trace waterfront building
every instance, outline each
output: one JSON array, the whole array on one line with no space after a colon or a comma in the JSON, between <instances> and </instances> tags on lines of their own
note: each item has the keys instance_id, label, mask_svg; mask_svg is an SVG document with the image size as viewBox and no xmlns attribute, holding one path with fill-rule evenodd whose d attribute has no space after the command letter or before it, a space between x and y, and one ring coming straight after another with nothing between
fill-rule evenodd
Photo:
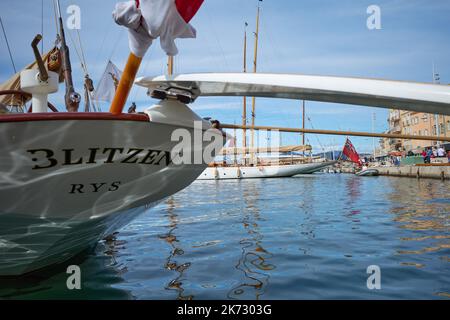
<instances>
[{"instance_id":1,"label":"waterfront building","mask_svg":"<svg viewBox=\"0 0 450 320\"><path fill-rule=\"evenodd\" d=\"M388 121L389 129L385 132L390 133L409 135L434 136L447 136L450 131L450 117L441 115L438 116L425 113L399 110L391 109L387 121ZM394 139L384 138L380 140L379 154L387 155L396 152L407 152L411 151L415 153L420 153L423 148L428 147L434 147L442 143L439 141L414 140L402 139Z\"/></svg>"}]
</instances>

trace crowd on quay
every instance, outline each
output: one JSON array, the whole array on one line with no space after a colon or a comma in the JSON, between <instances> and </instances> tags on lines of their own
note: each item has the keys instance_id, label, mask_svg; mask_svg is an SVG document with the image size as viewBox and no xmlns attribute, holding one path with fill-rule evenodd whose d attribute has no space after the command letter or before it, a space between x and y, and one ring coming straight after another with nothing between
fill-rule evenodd
<instances>
[{"instance_id":1,"label":"crowd on quay","mask_svg":"<svg viewBox=\"0 0 450 320\"><path fill-rule=\"evenodd\" d=\"M447 157L449 164L450 162L450 150L446 152L442 145L437 148L433 147L434 148L430 147L424 149L421 154L424 160L424 163L430 163L432 158L443 158Z\"/></svg>"},{"instance_id":2,"label":"crowd on quay","mask_svg":"<svg viewBox=\"0 0 450 320\"><path fill-rule=\"evenodd\" d=\"M440 159L447 158L447 162L450 163L450 150L446 150L443 145L438 147L426 147L421 151L414 152L412 151L400 151L396 152L385 158L381 161L383 165L388 164L395 166L399 166L404 158L421 156L423 158L423 162L427 164L431 163L433 159ZM370 158L368 159L366 158L362 161L368 163L375 161L375 160ZM442 163L442 159L440 162Z\"/></svg>"}]
</instances>

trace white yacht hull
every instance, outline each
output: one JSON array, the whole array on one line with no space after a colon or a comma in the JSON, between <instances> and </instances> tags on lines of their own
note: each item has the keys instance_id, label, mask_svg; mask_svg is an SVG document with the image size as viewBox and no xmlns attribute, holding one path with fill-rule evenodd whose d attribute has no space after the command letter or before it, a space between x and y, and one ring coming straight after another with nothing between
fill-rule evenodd
<instances>
[{"instance_id":1,"label":"white yacht hull","mask_svg":"<svg viewBox=\"0 0 450 320\"><path fill-rule=\"evenodd\" d=\"M323 168L333 164L334 162L326 162L322 163L308 163L302 164L282 165L260 166L250 167L252 166L222 167L209 167L204 170L198 178L197 180L215 180L238 179L263 178L290 177L300 174L309 174L320 170Z\"/></svg>"},{"instance_id":2,"label":"white yacht hull","mask_svg":"<svg viewBox=\"0 0 450 320\"><path fill-rule=\"evenodd\" d=\"M379 171L377 169L369 168L371 169L366 169L361 171L355 174L358 176L377 176L379 175Z\"/></svg>"},{"instance_id":3,"label":"white yacht hull","mask_svg":"<svg viewBox=\"0 0 450 320\"><path fill-rule=\"evenodd\" d=\"M67 260L128 223L139 214L192 183L206 167L206 164L176 165L172 162L170 152L177 142L171 142L171 135L176 126L169 124L149 122L146 115L123 116L114 119L109 115L100 116L69 114L29 115L4 116L0 117L0 276L20 275ZM192 128L184 128L193 133ZM200 144L199 149L206 147Z\"/></svg>"}]
</instances>

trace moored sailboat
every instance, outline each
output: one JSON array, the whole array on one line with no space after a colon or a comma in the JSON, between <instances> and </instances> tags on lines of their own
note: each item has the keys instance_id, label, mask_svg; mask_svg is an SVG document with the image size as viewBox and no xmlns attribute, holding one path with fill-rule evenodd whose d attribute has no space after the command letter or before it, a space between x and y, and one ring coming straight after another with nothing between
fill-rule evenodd
<instances>
[{"instance_id":1,"label":"moored sailboat","mask_svg":"<svg viewBox=\"0 0 450 320\"><path fill-rule=\"evenodd\" d=\"M251 115L250 146L247 148L247 130L243 128L242 144L242 148L236 152L236 147L227 149L232 149L230 153L242 155L241 163L237 163L229 164L225 161L211 163L199 177L198 180L208 180L266 178L271 178L290 177L301 174L311 174L319 171L336 163L335 161L313 161L313 159L305 156L305 151L311 151L311 146L305 145L305 137L303 133L302 138L302 145L293 147L271 147L261 148L255 147L255 133L256 105L256 97L252 96ZM257 73L260 15L260 7L258 2L256 18L256 29L254 33L255 38L254 49L253 73ZM303 151L303 156L292 158L290 162L279 161L280 152L293 152L299 150ZM245 24L243 58L243 72L247 74L247 21ZM245 128L247 124L247 97L244 95L243 100L242 124ZM257 154L270 152L271 154L278 153L276 157L278 161L273 161L259 158ZM305 124L305 103L303 100L303 128ZM226 147L222 151L222 155L227 153Z\"/></svg>"},{"instance_id":2,"label":"moored sailboat","mask_svg":"<svg viewBox=\"0 0 450 320\"><path fill-rule=\"evenodd\" d=\"M208 134L215 137L217 142L223 139L223 132L212 128L211 122L204 121L179 100L167 98L140 114L124 114L116 109L114 113L77 112L81 97L74 89L68 48L65 42L64 30L58 1L56 0L59 34L61 41L62 73L66 86L65 102L68 112L48 112L47 95L58 90L59 73L51 71L50 60L42 58L37 50L38 36L33 42L37 68L29 68L20 73L21 89L5 93L12 97L20 96L27 100L32 98L32 113L7 113L0 116L0 276L11 276L25 274L69 259L125 225L140 214L193 182L207 166L207 162L184 163L176 160L179 155L173 152L178 142L171 138L174 131L181 128L192 136ZM167 1L169 11L160 11L166 14L162 28L171 28L171 19L192 29L188 24L190 19L185 19L174 1ZM127 3L134 12L140 27L146 17L145 5L152 5L152 0L140 1L142 11L138 10L139 3ZM202 152L210 143L204 140L183 151L193 155L198 151ZM191 18L202 2L176 1L185 4ZM126 70L122 79L133 82L133 74ZM120 3L116 10L117 15L123 14ZM145 52L148 45L140 53L141 58ZM172 39L181 35L172 33ZM143 44L135 43L138 48Z\"/></svg>"},{"instance_id":3,"label":"moored sailboat","mask_svg":"<svg viewBox=\"0 0 450 320\"><path fill-rule=\"evenodd\" d=\"M47 112L46 94L55 90L56 75L46 71L44 61L37 57L39 68L29 72L25 88L31 93L33 101L32 113L0 115L0 275L19 275L67 260L88 247L94 246L98 240L125 225L145 210L194 181L208 165L209 161L179 163L178 142L172 140L172 134L179 129L193 136L209 133L209 138L215 138L223 143L223 132L214 129L210 122L202 120L181 101L192 103L199 96L250 96L314 100L384 107L400 106L404 109L450 114L450 90L448 86L366 79L277 74L202 74L141 78L136 83L150 89L154 97L161 97L161 102L140 114L123 114L122 109L144 53L153 39L143 23L147 11L140 12L131 4L136 15L130 20L135 23L131 36L139 30L140 39L148 42L143 51L132 53L119 84L110 113L76 112L80 97L71 85L68 60L63 65L67 87L65 104L70 112ZM202 141L182 154L194 158L209 147L209 143ZM190 11L190 16L174 15L187 23L202 1L192 0L196 8ZM172 10L176 1L163 1ZM64 48L61 56L68 58L68 50ZM153 0L140 0L142 6ZM168 49L174 48L166 43Z\"/></svg>"}]
</instances>

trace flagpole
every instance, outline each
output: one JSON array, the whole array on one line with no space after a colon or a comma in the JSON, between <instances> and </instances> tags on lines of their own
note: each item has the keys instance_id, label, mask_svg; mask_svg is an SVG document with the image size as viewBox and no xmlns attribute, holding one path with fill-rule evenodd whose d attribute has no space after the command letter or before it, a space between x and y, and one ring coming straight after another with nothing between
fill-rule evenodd
<instances>
[{"instance_id":1,"label":"flagpole","mask_svg":"<svg viewBox=\"0 0 450 320\"><path fill-rule=\"evenodd\" d=\"M341 151L337 160L338 163L341 159L343 154L343 148L342 151ZM344 147L345 149L345 144Z\"/></svg>"},{"instance_id":2,"label":"flagpole","mask_svg":"<svg viewBox=\"0 0 450 320\"><path fill-rule=\"evenodd\" d=\"M123 73L120 79L114 98L110 107L110 112L115 115L120 115L122 112L132 87L138 71L142 61L142 58L130 53Z\"/></svg>"}]
</instances>

